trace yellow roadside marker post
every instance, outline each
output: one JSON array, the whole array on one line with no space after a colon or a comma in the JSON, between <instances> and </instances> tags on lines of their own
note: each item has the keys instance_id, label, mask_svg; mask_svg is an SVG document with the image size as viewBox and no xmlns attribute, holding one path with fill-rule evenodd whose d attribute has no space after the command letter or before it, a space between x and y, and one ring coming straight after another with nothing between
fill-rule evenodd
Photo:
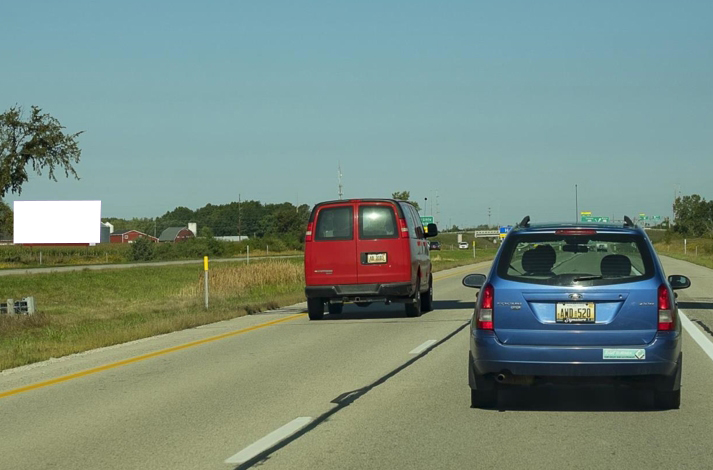
<instances>
[{"instance_id":1,"label":"yellow roadside marker post","mask_svg":"<svg viewBox=\"0 0 713 470\"><path fill-rule=\"evenodd\" d=\"M209 295L208 274L208 269L209 264L208 260L208 256L204 256L204 292L205 304L205 308L208 309L209 305Z\"/></svg>"}]
</instances>

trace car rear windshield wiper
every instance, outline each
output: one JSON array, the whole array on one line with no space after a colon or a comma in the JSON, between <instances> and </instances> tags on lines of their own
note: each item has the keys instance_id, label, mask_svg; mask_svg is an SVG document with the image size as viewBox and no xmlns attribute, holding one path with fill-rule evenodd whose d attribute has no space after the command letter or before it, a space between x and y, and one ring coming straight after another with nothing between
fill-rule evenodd
<instances>
[{"instance_id":1,"label":"car rear windshield wiper","mask_svg":"<svg viewBox=\"0 0 713 470\"><path fill-rule=\"evenodd\" d=\"M595 275L591 276L583 276L574 278L573 281L576 282L590 280L596 280L603 279L603 276L599 275Z\"/></svg>"}]
</instances>

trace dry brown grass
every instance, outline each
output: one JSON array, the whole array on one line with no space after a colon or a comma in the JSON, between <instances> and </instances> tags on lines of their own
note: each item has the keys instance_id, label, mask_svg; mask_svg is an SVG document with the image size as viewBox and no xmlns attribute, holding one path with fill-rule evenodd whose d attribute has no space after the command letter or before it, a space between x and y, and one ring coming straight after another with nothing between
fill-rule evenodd
<instances>
[{"instance_id":1,"label":"dry brown grass","mask_svg":"<svg viewBox=\"0 0 713 470\"><path fill-rule=\"evenodd\" d=\"M218 297L225 298L238 297L247 292L255 290L275 289L279 291L281 286L292 286L297 283L304 284L304 270L303 265L285 261L268 261L249 265L217 266L209 270L209 293L211 298ZM201 298L204 294L204 276L202 272L195 283L182 289L177 295L181 298Z\"/></svg>"}]
</instances>

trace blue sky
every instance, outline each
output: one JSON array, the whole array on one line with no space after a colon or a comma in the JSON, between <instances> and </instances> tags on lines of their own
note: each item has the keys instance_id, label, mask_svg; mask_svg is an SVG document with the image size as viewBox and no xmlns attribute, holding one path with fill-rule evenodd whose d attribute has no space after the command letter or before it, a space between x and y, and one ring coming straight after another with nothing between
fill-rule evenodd
<instances>
[{"instance_id":1,"label":"blue sky","mask_svg":"<svg viewBox=\"0 0 713 470\"><path fill-rule=\"evenodd\" d=\"M50 182L45 176L32 178L20 196L10 194L5 200L103 200L103 217L155 217L180 205L192 208L244 199L312 204L337 197L337 166L341 163L345 197L388 197L393 191L408 190L418 202L437 200L441 225L487 223L490 206L492 223L515 223L528 213L535 220L572 220L575 216L575 183L578 187L579 209L606 216L641 213L669 215L676 184L683 193L713 197L713 2L707 1L378 1L141 1L105 2L71 0L6 2L0 22L0 55L5 73L0 74L0 108L37 105L60 120L70 132L81 131L82 162L76 167L81 179Z\"/></svg>"}]
</instances>

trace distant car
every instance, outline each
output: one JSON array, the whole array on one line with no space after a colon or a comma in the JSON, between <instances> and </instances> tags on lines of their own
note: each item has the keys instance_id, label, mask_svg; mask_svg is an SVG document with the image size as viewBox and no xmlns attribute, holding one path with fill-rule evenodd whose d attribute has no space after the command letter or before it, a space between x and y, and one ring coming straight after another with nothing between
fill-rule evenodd
<instances>
[{"instance_id":1,"label":"distant car","mask_svg":"<svg viewBox=\"0 0 713 470\"><path fill-rule=\"evenodd\" d=\"M441 250L441 243L438 241L431 241L430 244L430 250Z\"/></svg>"},{"instance_id":2,"label":"distant car","mask_svg":"<svg viewBox=\"0 0 713 470\"><path fill-rule=\"evenodd\" d=\"M309 217L305 240L305 290L309 320L319 320L323 318L326 303L330 314L341 314L345 302L352 302L360 306L366 306L375 301L404 303L406 316L417 317L433 308L433 281L431 260L428 253L426 239L438 235L436 224L423 225L416 209L410 203L389 199L353 199L321 202L314 207Z\"/></svg>"},{"instance_id":3,"label":"distant car","mask_svg":"<svg viewBox=\"0 0 713 470\"><path fill-rule=\"evenodd\" d=\"M572 383L609 382L634 384L652 389L655 406L665 409L679 409L682 366L681 338L682 333L674 290L689 288L692 282L685 276L677 275L666 276L655 251L645 232L626 218L624 226L609 224L588 225L562 224L530 225L528 216L506 236L488 274L470 274L463 279L463 285L480 289L470 329L469 380L472 407L493 407L497 405L498 390L501 385L536 385L540 383ZM612 254L603 255L588 248L590 244L597 246L604 244ZM517 249L521 246L530 247L522 252Z\"/></svg>"},{"instance_id":4,"label":"distant car","mask_svg":"<svg viewBox=\"0 0 713 470\"><path fill-rule=\"evenodd\" d=\"M469 244L466 242L459 242L458 244L458 248L461 249L467 249L469 248Z\"/></svg>"}]
</instances>

